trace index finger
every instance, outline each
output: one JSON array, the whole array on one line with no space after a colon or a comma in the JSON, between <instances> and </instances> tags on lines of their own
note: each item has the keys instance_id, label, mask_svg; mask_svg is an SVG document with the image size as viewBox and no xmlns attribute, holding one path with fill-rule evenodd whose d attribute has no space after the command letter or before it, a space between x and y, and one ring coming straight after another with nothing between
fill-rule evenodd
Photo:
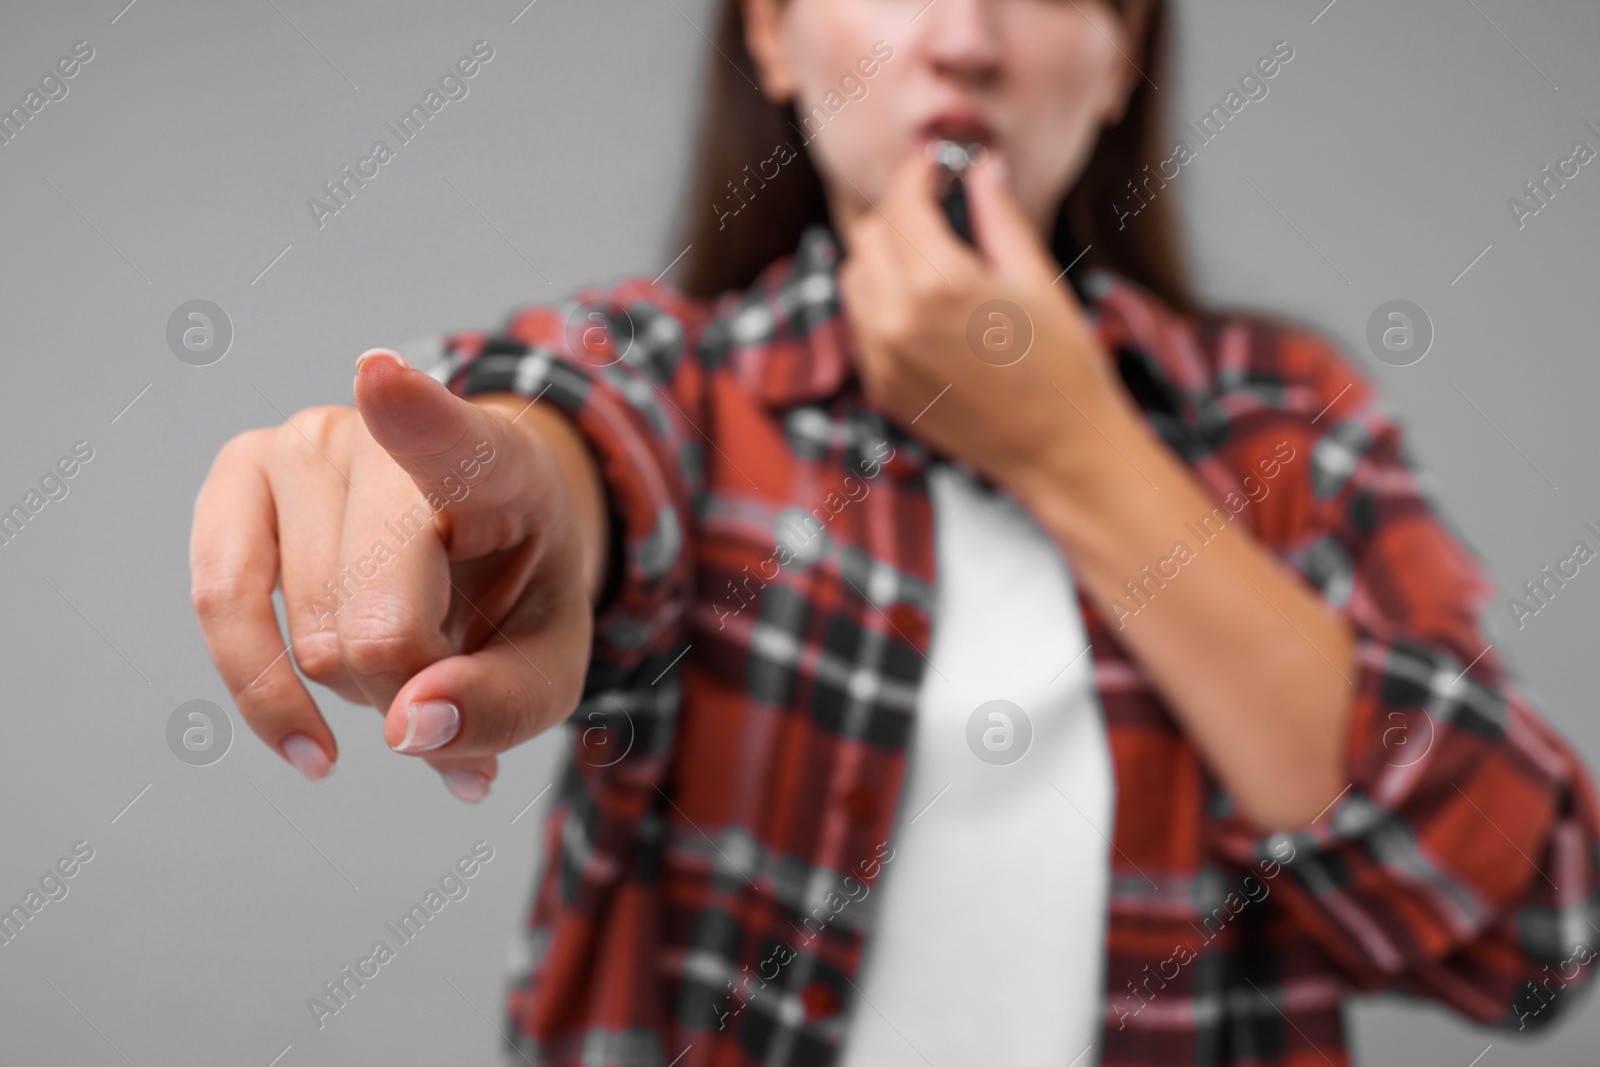
<instances>
[{"instance_id":1,"label":"index finger","mask_svg":"<svg viewBox=\"0 0 1600 1067\"><path fill-rule=\"evenodd\" d=\"M901 240L895 242L906 270L922 273L931 272L940 283L954 282L960 273L971 269L977 259L975 252L959 238L951 228L935 195L937 164L919 149L909 153L893 170L888 187L877 206L877 211Z\"/></svg>"},{"instance_id":2,"label":"index finger","mask_svg":"<svg viewBox=\"0 0 1600 1067\"><path fill-rule=\"evenodd\" d=\"M459 397L388 349L373 349L357 360L355 403L370 436L407 473L426 496L450 559L472 558L518 543L548 520L565 503L561 479L546 476L554 468L535 453L539 435L514 427L510 418Z\"/></svg>"}]
</instances>

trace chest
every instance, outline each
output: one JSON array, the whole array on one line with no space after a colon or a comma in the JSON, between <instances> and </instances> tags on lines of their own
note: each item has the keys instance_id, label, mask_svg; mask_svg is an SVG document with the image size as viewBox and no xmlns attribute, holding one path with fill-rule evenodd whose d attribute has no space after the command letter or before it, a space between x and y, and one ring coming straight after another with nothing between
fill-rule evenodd
<instances>
[{"instance_id":1,"label":"chest","mask_svg":"<svg viewBox=\"0 0 1600 1067\"><path fill-rule=\"evenodd\" d=\"M735 825L752 870L787 871L774 879L782 904L802 911L874 865L907 812L906 773L919 693L938 680L929 670L940 576L929 454L849 392L824 404L804 404L770 415L731 402L708 413L707 440L739 443L707 447L694 531L695 587L674 769L675 800L695 824ZM1071 665L1086 674L1103 708L1117 794L1140 797L1138 808L1117 804L1114 833L1166 868L1190 866L1200 806L1186 798L1205 788L1191 749L1088 600L1072 588L1084 642L1061 652L1055 670ZM721 857L686 840L701 851L711 878Z\"/></svg>"}]
</instances>

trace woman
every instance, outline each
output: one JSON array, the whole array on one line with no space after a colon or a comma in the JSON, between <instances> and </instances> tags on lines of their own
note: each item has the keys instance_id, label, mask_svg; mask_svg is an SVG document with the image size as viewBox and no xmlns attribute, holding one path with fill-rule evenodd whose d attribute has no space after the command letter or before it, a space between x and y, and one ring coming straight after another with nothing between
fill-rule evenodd
<instances>
[{"instance_id":1,"label":"woman","mask_svg":"<svg viewBox=\"0 0 1600 1067\"><path fill-rule=\"evenodd\" d=\"M1517 1031L1548 1024L1590 970L1600 812L1581 762L1515 691L1478 628L1486 576L1426 503L1372 385L1319 337L1281 324L1194 311L1185 296L1162 195L1129 220L1127 191L1172 153L1153 112L1163 10L1150 0L743 0L723 7L681 289L639 277L439 342L424 373L386 349L358 359L354 408L320 408L228 444L199 495L192 555L197 607L211 654L255 732L313 780L330 771L336 743L284 652L269 596L281 580L294 662L347 699L383 708L389 746L428 761L462 800L482 799L501 752L571 717L571 760L545 831L544 863L509 1009L518 1061L558 1064L869 1063L1346 1064L1341 1002L1354 991L1401 989ZM963 244L939 209L927 144L945 137L986 147L966 186L977 244Z\"/></svg>"}]
</instances>

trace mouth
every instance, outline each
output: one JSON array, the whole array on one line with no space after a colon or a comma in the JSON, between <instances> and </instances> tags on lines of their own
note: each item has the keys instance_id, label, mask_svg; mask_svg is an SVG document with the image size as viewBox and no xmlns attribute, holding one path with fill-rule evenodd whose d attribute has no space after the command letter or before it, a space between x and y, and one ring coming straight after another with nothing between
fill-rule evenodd
<instances>
[{"instance_id":1,"label":"mouth","mask_svg":"<svg viewBox=\"0 0 1600 1067\"><path fill-rule=\"evenodd\" d=\"M978 110L966 107L952 107L940 111L919 127L917 133L918 146L925 149L931 143L941 140L952 141L967 146L977 145L985 149L993 148L994 132Z\"/></svg>"}]
</instances>

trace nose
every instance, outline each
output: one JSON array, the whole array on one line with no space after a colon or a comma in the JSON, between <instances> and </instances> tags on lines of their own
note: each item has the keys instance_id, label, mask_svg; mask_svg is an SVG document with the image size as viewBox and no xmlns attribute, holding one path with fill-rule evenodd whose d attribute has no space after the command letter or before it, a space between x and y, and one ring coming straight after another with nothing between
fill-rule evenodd
<instances>
[{"instance_id":1,"label":"nose","mask_svg":"<svg viewBox=\"0 0 1600 1067\"><path fill-rule=\"evenodd\" d=\"M963 82L980 84L992 81L998 73L1002 54L997 3L992 0L934 0L913 19L922 30L923 51L933 68L939 73Z\"/></svg>"}]
</instances>

